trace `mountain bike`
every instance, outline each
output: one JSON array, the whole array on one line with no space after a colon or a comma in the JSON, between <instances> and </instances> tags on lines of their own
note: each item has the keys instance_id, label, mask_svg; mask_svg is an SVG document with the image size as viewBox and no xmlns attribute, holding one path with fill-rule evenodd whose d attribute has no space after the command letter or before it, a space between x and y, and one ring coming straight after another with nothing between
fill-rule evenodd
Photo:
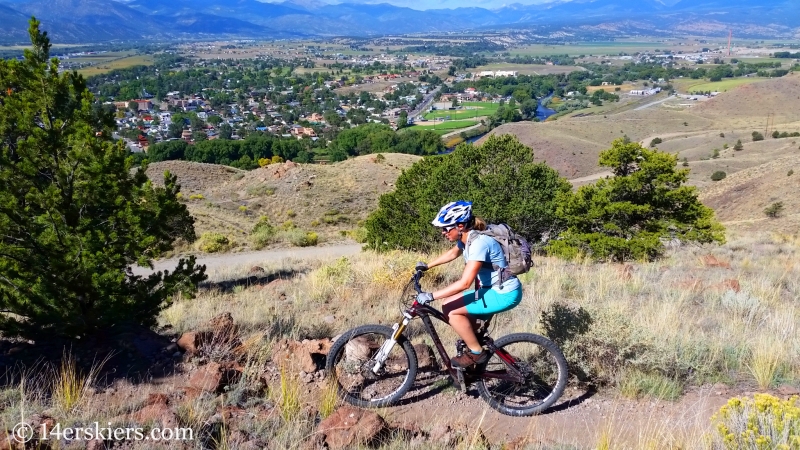
<instances>
[{"instance_id":1,"label":"mountain bike","mask_svg":"<svg viewBox=\"0 0 800 450\"><path fill-rule=\"evenodd\" d=\"M332 345L326 360L326 372L336 383L339 394L346 402L359 407L384 407L399 403L412 387L417 376L418 358L412 343L404 334L410 321L419 317L437 350L442 364L439 368L447 372L457 387L466 392L471 383L475 385L481 397L494 409L504 414L514 416L527 416L541 413L555 403L564 391L568 377L567 363L563 354L556 344L542 336L530 333L513 333L494 340L489 334L489 327L493 316L482 317L476 332L479 341L490 353L491 357L486 363L465 368L452 367L449 357L432 322L431 317L447 323L447 319L442 312L430 306L418 303L412 289L418 293L422 292L420 281L424 272L416 271L404 290L401 299L402 320L391 327L380 325L365 325L354 328L340 335ZM456 346L457 352L468 351L462 340L458 340Z\"/></svg>"}]
</instances>

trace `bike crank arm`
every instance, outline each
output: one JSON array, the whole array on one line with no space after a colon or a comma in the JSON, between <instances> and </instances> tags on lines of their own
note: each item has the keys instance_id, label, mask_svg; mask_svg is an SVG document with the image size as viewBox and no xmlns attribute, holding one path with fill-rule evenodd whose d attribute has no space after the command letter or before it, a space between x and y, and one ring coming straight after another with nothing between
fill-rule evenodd
<instances>
[{"instance_id":1,"label":"bike crank arm","mask_svg":"<svg viewBox=\"0 0 800 450\"><path fill-rule=\"evenodd\" d=\"M407 317L403 319L402 323L395 323L392 328L394 331L391 338L385 341L374 358L375 364L372 369L373 373L377 374L383 366L391 351L409 322Z\"/></svg>"}]
</instances>

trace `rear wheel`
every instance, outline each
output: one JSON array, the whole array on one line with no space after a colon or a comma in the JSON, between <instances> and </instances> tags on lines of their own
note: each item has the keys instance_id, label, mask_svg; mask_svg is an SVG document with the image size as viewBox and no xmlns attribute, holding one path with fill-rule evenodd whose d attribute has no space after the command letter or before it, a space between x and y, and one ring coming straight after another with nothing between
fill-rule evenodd
<instances>
[{"instance_id":1,"label":"rear wheel","mask_svg":"<svg viewBox=\"0 0 800 450\"><path fill-rule=\"evenodd\" d=\"M481 397L493 408L504 414L514 416L527 416L541 413L555 403L564 391L568 377L567 361L555 343L541 336L528 333L518 333L499 338L495 343L498 349L491 357L481 378L476 383ZM508 379L513 372L501 357L504 353L511 356L513 367L522 374L523 378L519 380Z\"/></svg>"},{"instance_id":2,"label":"rear wheel","mask_svg":"<svg viewBox=\"0 0 800 450\"><path fill-rule=\"evenodd\" d=\"M355 328L344 333L335 341L327 356L326 371L336 381L339 393L346 402L361 407L384 407L397 402L406 394L413 384L417 370L417 357L411 343L402 336L393 347L382 367L375 373L373 369L376 363L374 358L385 341L390 339L394 332L390 327L378 325L366 325Z\"/></svg>"}]
</instances>

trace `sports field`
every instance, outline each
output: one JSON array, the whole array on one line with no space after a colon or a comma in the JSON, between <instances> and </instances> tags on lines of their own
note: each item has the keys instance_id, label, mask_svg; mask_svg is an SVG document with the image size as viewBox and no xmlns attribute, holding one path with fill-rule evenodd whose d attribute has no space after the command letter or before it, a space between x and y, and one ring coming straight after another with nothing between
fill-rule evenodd
<instances>
[{"instance_id":1,"label":"sports field","mask_svg":"<svg viewBox=\"0 0 800 450\"><path fill-rule=\"evenodd\" d=\"M435 110L424 115L426 119L431 120L435 118L445 118L449 116L448 120L471 119L482 116L486 116L494 114L499 106L499 103L487 102L462 102L463 109L451 110Z\"/></svg>"},{"instance_id":2,"label":"sports field","mask_svg":"<svg viewBox=\"0 0 800 450\"><path fill-rule=\"evenodd\" d=\"M416 123L411 129L431 130L440 134L444 134L463 128L469 127L477 124L479 122L472 120L450 120L448 121L432 123L434 122L425 123L427 122Z\"/></svg>"}]
</instances>

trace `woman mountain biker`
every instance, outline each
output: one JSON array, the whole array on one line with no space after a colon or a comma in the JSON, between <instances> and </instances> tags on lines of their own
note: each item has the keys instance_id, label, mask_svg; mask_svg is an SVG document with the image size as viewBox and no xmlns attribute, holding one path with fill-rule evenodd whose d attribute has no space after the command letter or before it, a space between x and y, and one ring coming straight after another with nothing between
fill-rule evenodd
<instances>
[{"instance_id":1,"label":"woman mountain biker","mask_svg":"<svg viewBox=\"0 0 800 450\"><path fill-rule=\"evenodd\" d=\"M472 202L456 201L443 206L432 222L450 242L455 242L456 246L440 255L427 264L423 262L418 263L416 269L424 270L453 261L463 253L466 264L461 279L444 288L433 292L422 292L416 297L419 303L426 304L434 300L443 300L442 311L457 334L462 338L469 350L450 360L454 367L468 367L474 364L483 364L489 359L489 353L479 343L474 330L476 319L511 309L518 305L522 297L521 282L512 274L505 279L503 268L508 267L501 245L491 237L479 234L470 239L470 235L486 229L486 222L472 214ZM469 238L470 244L464 253ZM469 289L474 283L475 289Z\"/></svg>"}]
</instances>

